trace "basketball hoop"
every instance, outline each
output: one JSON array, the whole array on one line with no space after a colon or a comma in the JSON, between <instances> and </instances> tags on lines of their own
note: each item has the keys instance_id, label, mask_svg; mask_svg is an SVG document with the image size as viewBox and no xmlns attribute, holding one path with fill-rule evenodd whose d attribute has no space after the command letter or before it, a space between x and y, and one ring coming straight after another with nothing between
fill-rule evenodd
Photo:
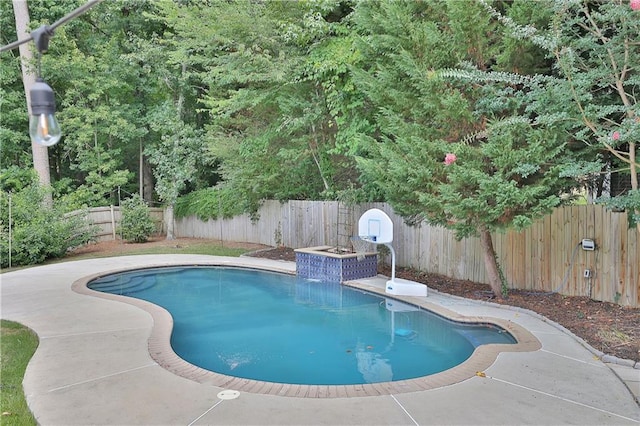
<instances>
[{"instance_id":1,"label":"basketball hoop","mask_svg":"<svg viewBox=\"0 0 640 426\"><path fill-rule=\"evenodd\" d=\"M391 253L392 264L391 267L391 278L386 284L385 292L391 294L407 296L427 296L427 287L417 283L406 280L396 279L395 275L396 261L396 255L392 245L393 239L393 222L386 213L379 209L374 208L366 211L360 218L358 224L358 243L352 237L352 242L357 253L362 250L361 242L387 246Z\"/></svg>"}]
</instances>

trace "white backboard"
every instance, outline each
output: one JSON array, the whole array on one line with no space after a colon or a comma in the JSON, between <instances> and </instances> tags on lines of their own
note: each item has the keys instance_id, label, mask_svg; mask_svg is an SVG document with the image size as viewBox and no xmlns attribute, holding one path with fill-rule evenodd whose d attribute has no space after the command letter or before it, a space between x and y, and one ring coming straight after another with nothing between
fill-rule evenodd
<instances>
[{"instance_id":1,"label":"white backboard","mask_svg":"<svg viewBox=\"0 0 640 426\"><path fill-rule=\"evenodd\" d=\"M381 210L373 208L367 211L360 217L358 225L358 235L361 239L378 244L387 244L393 242L393 224L388 215Z\"/></svg>"}]
</instances>

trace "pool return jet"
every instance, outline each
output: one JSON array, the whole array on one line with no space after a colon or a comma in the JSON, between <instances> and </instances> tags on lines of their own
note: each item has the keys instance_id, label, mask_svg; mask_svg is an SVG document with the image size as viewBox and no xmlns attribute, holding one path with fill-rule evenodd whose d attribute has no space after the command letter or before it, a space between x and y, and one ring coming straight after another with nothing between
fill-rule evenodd
<instances>
[{"instance_id":1,"label":"pool return jet","mask_svg":"<svg viewBox=\"0 0 640 426\"><path fill-rule=\"evenodd\" d=\"M387 214L381 210L375 208L366 211L360 218L358 224L358 235L360 239L375 244L381 244L386 246L390 249L392 260L392 273L391 280L386 281L385 292L389 294L405 296L427 296L427 287L424 285L395 277L395 269L396 259L395 252L391 244L393 241L393 223Z\"/></svg>"}]
</instances>

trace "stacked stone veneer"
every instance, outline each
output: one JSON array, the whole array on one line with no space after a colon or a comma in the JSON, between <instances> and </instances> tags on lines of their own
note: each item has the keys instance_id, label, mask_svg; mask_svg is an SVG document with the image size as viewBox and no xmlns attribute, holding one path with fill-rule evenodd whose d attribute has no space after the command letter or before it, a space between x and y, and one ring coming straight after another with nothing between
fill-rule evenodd
<instances>
[{"instance_id":1,"label":"stacked stone veneer","mask_svg":"<svg viewBox=\"0 0 640 426\"><path fill-rule=\"evenodd\" d=\"M363 260L358 260L357 254L353 253L345 254L338 254L330 252L331 246L321 246L317 247L305 248L295 250L296 256L296 269L297 275L304 278L324 280L331 282L341 282L376 276L377 274L377 253L367 252Z\"/></svg>"}]
</instances>

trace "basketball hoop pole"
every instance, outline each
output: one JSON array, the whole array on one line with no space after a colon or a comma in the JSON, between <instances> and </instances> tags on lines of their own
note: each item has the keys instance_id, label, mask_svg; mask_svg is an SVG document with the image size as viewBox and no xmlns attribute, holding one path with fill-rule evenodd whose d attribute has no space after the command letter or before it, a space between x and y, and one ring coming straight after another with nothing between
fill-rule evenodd
<instances>
[{"instance_id":1,"label":"basketball hoop pole","mask_svg":"<svg viewBox=\"0 0 640 426\"><path fill-rule=\"evenodd\" d=\"M387 247L388 247L391 253L392 265L391 270L392 268L391 275L391 281L395 283L395 275L396 261L396 257L394 249L392 245L390 244L383 244Z\"/></svg>"}]
</instances>

